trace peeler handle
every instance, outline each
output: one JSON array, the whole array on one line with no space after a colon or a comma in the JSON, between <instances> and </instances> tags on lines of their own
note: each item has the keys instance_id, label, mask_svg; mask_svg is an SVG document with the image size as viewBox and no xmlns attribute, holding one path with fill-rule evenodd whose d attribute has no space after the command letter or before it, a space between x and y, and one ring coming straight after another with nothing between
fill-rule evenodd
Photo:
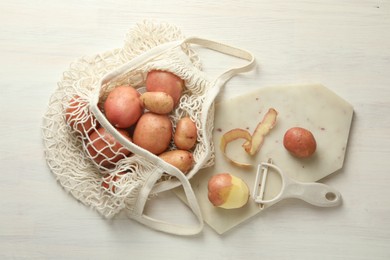
<instances>
[{"instance_id":1,"label":"peeler handle","mask_svg":"<svg viewBox=\"0 0 390 260\"><path fill-rule=\"evenodd\" d=\"M294 181L290 180L286 185L285 189L282 195L283 198L297 198L305 201L313 205L323 207L330 207L339 205L341 202L341 194L335 189L327 185L320 183L306 183Z\"/></svg>"}]
</instances>

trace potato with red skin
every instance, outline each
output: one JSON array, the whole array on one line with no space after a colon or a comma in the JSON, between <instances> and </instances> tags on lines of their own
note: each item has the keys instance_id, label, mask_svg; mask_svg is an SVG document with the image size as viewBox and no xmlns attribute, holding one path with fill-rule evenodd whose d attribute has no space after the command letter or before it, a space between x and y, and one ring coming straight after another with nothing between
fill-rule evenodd
<instances>
[{"instance_id":1,"label":"potato with red skin","mask_svg":"<svg viewBox=\"0 0 390 260\"><path fill-rule=\"evenodd\" d=\"M143 113L143 107L142 103L140 99L140 94L137 90L132 87L128 85L123 85L115 88L110 92L106 99L104 103L104 111L107 118L110 123L114 126L118 128L127 128L135 124Z\"/></svg>"},{"instance_id":2,"label":"potato with red skin","mask_svg":"<svg viewBox=\"0 0 390 260\"><path fill-rule=\"evenodd\" d=\"M158 156L166 162L174 166L184 173L188 173L189 170L193 167L194 163L194 159L192 153L188 151L182 150L173 150L162 153Z\"/></svg>"},{"instance_id":3,"label":"potato with red skin","mask_svg":"<svg viewBox=\"0 0 390 260\"><path fill-rule=\"evenodd\" d=\"M125 158L125 157L130 155L130 151L125 148L108 132L102 127L92 133L89 137L91 142L86 144L87 150L89 154L92 158L97 164L101 164L101 166L108 167L112 166L121 159ZM130 141L131 139L127 131L121 129L117 129L120 134Z\"/></svg>"},{"instance_id":4,"label":"potato with red skin","mask_svg":"<svg viewBox=\"0 0 390 260\"><path fill-rule=\"evenodd\" d=\"M109 190L110 186L112 186L111 189L112 192L115 193L115 187L114 182L116 182L117 181L119 177L118 176L114 176L108 175L104 177L102 182L101 185L101 186L107 190Z\"/></svg>"},{"instance_id":5,"label":"potato with red skin","mask_svg":"<svg viewBox=\"0 0 390 260\"><path fill-rule=\"evenodd\" d=\"M317 145L314 137L312 133L308 130L304 128L298 127L293 127L286 131L284 136L283 143L284 147L294 156L300 158L307 158L312 156L316 150Z\"/></svg>"},{"instance_id":6,"label":"potato with red skin","mask_svg":"<svg viewBox=\"0 0 390 260\"><path fill-rule=\"evenodd\" d=\"M214 206L226 209L233 209L240 208L247 204L249 197L249 189L246 183L240 178L228 173L220 173L211 177L208 182L208 199Z\"/></svg>"},{"instance_id":7,"label":"potato with red skin","mask_svg":"<svg viewBox=\"0 0 390 260\"><path fill-rule=\"evenodd\" d=\"M111 190L114 194L116 190L116 182L117 182L121 179L122 175L126 174L126 172L121 172L116 175L112 175L106 174L108 175L103 176L103 181L102 179L101 185L104 189L109 190L111 185Z\"/></svg>"},{"instance_id":8,"label":"potato with red skin","mask_svg":"<svg viewBox=\"0 0 390 260\"><path fill-rule=\"evenodd\" d=\"M149 72L148 71L145 83L147 92L164 92L168 94L172 97L174 102L174 107L178 104L184 88L184 80L172 73L167 71L153 70Z\"/></svg>"},{"instance_id":9,"label":"potato with red skin","mask_svg":"<svg viewBox=\"0 0 390 260\"><path fill-rule=\"evenodd\" d=\"M180 149L185 150L189 150L193 148L197 140L197 129L196 125L194 121L192 121L190 117L182 117L177 123L175 132L174 137L174 142L177 148Z\"/></svg>"},{"instance_id":10,"label":"potato with red skin","mask_svg":"<svg viewBox=\"0 0 390 260\"><path fill-rule=\"evenodd\" d=\"M158 155L167 150L169 146L172 136L172 123L167 115L162 115L150 112L148 112L143 114L137 123L134 130L133 137L133 142L137 145L145 149L154 154Z\"/></svg>"},{"instance_id":11,"label":"potato with red skin","mask_svg":"<svg viewBox=\"0 0 390 260\"><path fill-rule=\"evenodd\" d=\"M94 117L89 110L87 102L83 100L77 95L71 98L65 110L65 117L67 124L71 126L75 130L84 135L90 134L93 130L94 121Z\"/></svg>"}]
</instances>

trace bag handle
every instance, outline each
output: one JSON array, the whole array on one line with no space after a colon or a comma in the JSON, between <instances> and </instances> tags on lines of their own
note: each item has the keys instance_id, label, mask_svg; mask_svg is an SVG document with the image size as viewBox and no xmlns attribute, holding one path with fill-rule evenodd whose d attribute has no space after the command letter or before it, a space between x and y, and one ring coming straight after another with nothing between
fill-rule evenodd
<instances>
[{"instance_id":1,"label":"bag handle","mask_svg":"<svg viewBox=\"0 0 390 260\"><path fill-rule=\"evenodd\" d=\"M140 191L133 211L129 213L130 217L151 228L168 233L180 235L194 235L199 233L203 228L203 218L197 199L189 181L183 173L175 167L167 163L157 156L138 146L132 143L127 143L128 141L123 135L115 135L116 129L109 123L108 123L103 120L99 122L111 135L115 136L116 140L134 153L150 160L156 166L155 171L150 174L142 187ZM177 178L177 187L181 184L184 190L189 207L197 219L198 224L193 226L186 226L165 222L148 216L143 213L149 194L158 192L152 191L156 184L156 183L161 177L163 173L166 173Z\"/></svg>"},{"instance_id":2,"label":"bag handle","mask_svg":"<svg viewBox=\"0 0 390 260\"><path fill-rule=\"evenodd\" d=\"M197 37L189 37L182 42L196 44L218 52L225 54L242 59L248 60L248 63L243 66L238 67L227 70L216 78L216 82L213 84L220 87L226 84L226 82L234 76L240 73L250 71L254 67L255 63L255 58L253 54L248 51L229 45L215 41Z\"/></svg>"},{"instance_id":3,"label":"bag handle","mask_svg":"<svg viewBox=\"0 0 390 260\"><path fill-rule=\"evenodd\" d=\"M136 213L132 217L144 224L157 230L180 235L190 235L199 233L203 228L203 219L196 196L187 177L175 168L171 171L167 171L167 173L177 178L176 186L182 185L189 206L198 220L198 225L194 226L184 226L173 223L166 222L152 218L142 213L144 209L148 195L152 190L157 193L172 188L172 183L168 186L166 182L161 185L156 185L156 181L159 180L163 171L160 170L158 174L154 178L150 178L145 185L142 191L145 194L142 194L137 202L134 213ZM234 75L251 70L255 64L255 60L253 55L247 51L217 42L200 38L195 37L191 38L188 38L182 42L187 43L197 44L216 51L250 61L245 65L240 67L229 69L216 78L212 88L208 92L202 108L203 113L201 117L202 127L206 128L208 112L216 97L221 89ZM199 170L202 164L211 157L211 149L207 149L209 152L204 156L202 161L198 162L196 171ZM211 137L205 134L203 140L207 146L210 146ZM206 129L202 129L203 133L207 133Z\"/></svg>"},{"instance_id":4,"label":"bag handle","mask_svg":"<svg viewBox=\"0 0 390 260\"><path fill-rule=\"evenodd\" d=\"M122 136L117 131L108 121L100 110L97 105L99 99L101 87L114 78L171 50L184 44L197 44L213 50L249 61L246 65L240 67L229 69L217 77L209 91L202 107L202 112L201 120L203 128L202 131L205 133L208 112L220 90L230 78L239 73L247 71L253 68L255 61L254 56L250 53L244 50L217 42L196 37L191 37L183 40L170 42L157 46L138 56L114 70L104 75L100 81L98 90L91 98L91 104L90 109L102 126L124 146L132 152L146 158L155 164L157 168L154 172L150 174L142 187L133 211L129 213L132 218L154 229L168 233L180 235L193 235L199 233L203 228L204 224L200 208L196 197L188 178L179 170L161 159L142 148L135 145ZM187 199L187 203L197 219L198 223L194 226L184 225L180 225L159 220L146 215L144 212L145 205L150 193L158 193L179 186L181 183ZM156 184L164 172L178 179L171 184L162 183L162 185ZM211 148L198 163L195 167L196 171L200 170L201 165L211 157ZM207 135L203 135L203 140L209 147L211 138Z\"/></svg>"},{"instance_id":5,"label":"bag handle","mask_svg":"<svg viewBox=\"0 0 390 260\"><path fill-rule=\"evenodd\" d=\"M143 213L145 208L145 205L148 199L149 195L155 184L161 177L164 171L160 168L156 168L156 171L152 173L146 181L140 192L136 203L133 211L129 212L129 216L139 222L153 229L167 233L178 235L194 235L200 233L203 228L204 224L202 215L197 199L189 181L183 173L174 171L172 175L177 178L182 185L188 202L189 206L196 218L197 223L194 225L182 225L175 223L163 221L149 216Z\"/></svg>"}]
</instances>

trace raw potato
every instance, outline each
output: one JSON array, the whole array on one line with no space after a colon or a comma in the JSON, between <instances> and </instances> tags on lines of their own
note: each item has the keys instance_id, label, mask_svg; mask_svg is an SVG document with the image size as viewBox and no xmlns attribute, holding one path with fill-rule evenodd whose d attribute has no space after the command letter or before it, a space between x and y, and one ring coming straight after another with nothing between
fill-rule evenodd
<instances>
[{"instance_id":1,"label":"raw potato","mask_svg":"<svg viewBox=\"0 0 390 260\"><path fill-rule=\"evenodd\" d=\"M94 124L94 118L92 114L88 108L88 102L82 101L80 97L76 95L76 96L71 99L65 111L65 118L67 123L75 130L84 135L90 134L94 128L92 127Z\"/></svg>"},{"instance_id":2,"label":"raw potato","mask_svg":"<svg viewBox=\"0 0 390 260\"><path fill-rule=\"evenodd\" d=\"M98 131L93 132L90 136L91 143L86 144L87 149L89 154L97 164L101 164L102 166L107 167L111 166L115 163L124 158L130 155L130 151L125 148L108 132L102 127L97 130ZM132 141L127 131L121 129L117 129L120 134L130 141Z\"/></svg>"},{"instance_id":3,"label":"raw potato","mask_svg":"<svg viewBox=\"0 0 390 260\"><path fill-rule=\"evenodd\" d=\"M159 155L159 157L168 163L174 166L184 173L186 173L192 168L194 163L194 159L192 153L184 150L171 150L173 151L168 151L163 153Z\"/></svg>"},{"instance_id":4,"label":"raw potato","mask_svg":"<svg viewBox=\"0 0 390 260\"><path fill-rule=\"evenodd\" d=\"M197 140L197 128L195 122L194 122L188 117L182 117L178 122L176 126L176 129L174 137L174 142L177 148L180 149L185 150L189 150L193 148Z\"/></svg>"},{"instance_id":5,"label":"raw potato","mask_svg":"<svg viewBox=\"0 0 390 260\"><path fill-rule=\"evenodd\" d=\"M145 83L147 92L164 92L168 94L172 97L174 102L175 107L179 102L182 92L184 88L184 81L176 75L170 72L158 70L151 70L147 75Z\"/></svg>"},{"instance_id":6,"label":"raw potato","mask_svg":"<svg viewBox=\"0 0 390 260\"><path fill-rule=\"evenodd\" d=\"M142 114L143 112L143 108L139 92L132 87L128 85L124 85L114 88L109 94L104 104L104 110L107 118L111 124L118 128L127 128L135 124Z\"/></svg>"},{"instance_id":7,"label":"raw potato","mask_svg":"<svg viewBox=\"0 0 390 260\"><path fill-rule=\"evenodd\" d=\"M174 104L173 99L171 96L164 92L146 92L142 94L140 98L143 103L144 108L145 108L150 111L159 114L168 114L173 111Z\"/></svg>"},{"instance_id":8,"label":"raw potato","mask_svg":"<svg viewBox=\"0 0 390 260\"><path fill-rule=\"evenodd\" d=\"M116 190L115 186L116 187L114 183L117 181L119 177L118 176L114 176L108 175L103 178L103 182L102 180L101 186L107 190L110 190L110 186L111 186L111 190L114 194L115 192L115 188Z\"/></svg>"},{"instance_id":9,"label":"raw potato","mask_svg":"<svg viewBox=\"0 0 390 260\"><path fill-rule=\"evenodd\" d=\"M169 146L172 136L172 123L167 115L161 115L150 112L146 112L148 113L143 114L137 123L134 131L133 138L133 142L137 145L147 150L156 155L160 154L166 150Z\"/></svg>"},{"instance_id":10,"label":"raw potato","mask_svg":"<svg viewBox=\"0 0 390 260\"><path fill-rule=\"evenodd\" d=\"M284 147L294 156L300 158L307 158L313 155L316 150L316 141L312 133L308 130L304 128L298 127L294 127L285 132L283 141Z\"/></svg>"},{"instance_id":11,"label":"raw potato","mask_svg":"<svg viewBox=\"0 0 390 260\"><path fill-rule=\"evenodd\" d=\"M246 183L240 178L234 176L228 173L221 173L215 175L209 179L208 184L208 199L214 206L226 209L233 209L240 208L247 204L249 197L249 189Z\"/></svg>"}]
</instances>

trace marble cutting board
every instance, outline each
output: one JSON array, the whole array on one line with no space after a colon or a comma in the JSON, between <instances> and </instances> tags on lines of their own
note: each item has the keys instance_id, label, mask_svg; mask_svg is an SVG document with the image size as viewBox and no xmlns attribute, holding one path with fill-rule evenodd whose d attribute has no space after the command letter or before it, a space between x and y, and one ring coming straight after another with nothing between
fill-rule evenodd
<instances>
[{"instance_id":1,"label":"marble cutting board","mask_svg":"<svg viewBox=\"0 0 390 260\"><path fill-rule=\"evenodd\" d=\"M315 182L341 169L343 165L353 114L353 106L321 84L308 84L306 85L297 85L277 86L261 88L228 100L224 100L216 104L213 138L215 149L215 165L199 172L190 180L200 205L205 222L220 234L225 232L266 209L269 205L262 209L250 198L249 202L243 208L230 210L214 207L207 198L207 184L210 177L215 174L225 172L230 173L243 179L247 184L252 194L256 171L256 166L269 158L287 174L293 179L305 182ZM238 161L253 164L253 167L242 167L231 164L223 155L219 148L221 136L226 132L235 128L243 128L252 133L270 107L279 111L276 125L267 136L259 153L252 157L246 154L241 146L244 140L238 140L229 144L227 150L228 155ZM288 129L295 126L303 127L310 130L316 138L317 144L317 149L314 155L308 159L298 159L290 155L283 146L283 136ZM265 198L272 198L279 193L281 185L280 177L276 174L269 174L266 185ZM180 198L184 200L183 194L179 188L176 192Z\"/></svg>"}]
</instances>

